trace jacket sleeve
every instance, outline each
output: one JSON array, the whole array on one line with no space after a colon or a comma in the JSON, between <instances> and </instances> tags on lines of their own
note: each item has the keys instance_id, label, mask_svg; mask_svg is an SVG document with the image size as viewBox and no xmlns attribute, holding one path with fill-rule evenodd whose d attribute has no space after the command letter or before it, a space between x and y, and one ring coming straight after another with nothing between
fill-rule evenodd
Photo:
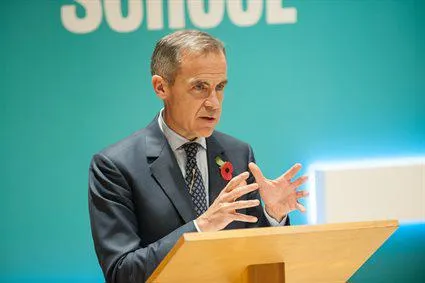
<instances>
[{"instance_id":1,"label":"jacket sleeve","mask_svg":"<svg viewBox=\"0 0 425 283\"><path fill-rule=\"evenodd\" d=\"M256 199L260 200L261 204L261 205L258 206L253 208L248 208L247 210L247 214L255 216L259 219L256 223L247 223L247 227L251 228L256 227L267 227L271 226L264 213L264 210L262 204L263 204L258 189L250 194L248 198L251 199ZM256 162L252 148L249 145L249 153L248 164L251 162ZM255 178L253 176L251 172L250 171L250 176L247 181L248 185L255 182ZM288 215L286 218L285 226L289 226L290 224L290 220Z\"/></svg>"},{"instance_id":2,"label":"jacket sleeve","mask_svg":"<svg viewBox=\"0 0 425 283\"><path fill-rule=\"evenodd\" d=\"M161 261L171 249L184 232L197 232L192 221L178 228L162 238L146 246L141 246L141 240L138 233L137 218L130 185L120 170L110 159L103 155L98 154L93 157L89 171L89 210L91 227L96 253L107 283L135 283L145 282Z\"/></svg>"}]
</instances>

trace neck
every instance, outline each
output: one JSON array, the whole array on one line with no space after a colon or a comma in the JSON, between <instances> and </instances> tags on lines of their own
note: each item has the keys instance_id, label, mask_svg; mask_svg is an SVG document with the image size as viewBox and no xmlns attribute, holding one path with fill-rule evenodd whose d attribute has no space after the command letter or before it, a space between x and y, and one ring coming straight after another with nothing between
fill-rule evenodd
<instances>
[{"instance_id":1,"label":"neck","mask_svg":"<svg viewBox=\"0 0 425 283\"><path fill-rule=\"evenodd\" d=\"M182 129L178 127L169 114L165 108L164 109L162 113L162 119L163 119L165 124L172 130L179 135L185 138L190 141L193 141L197 139L198 137L191 135Z\"/></svg>"}]
</instances>

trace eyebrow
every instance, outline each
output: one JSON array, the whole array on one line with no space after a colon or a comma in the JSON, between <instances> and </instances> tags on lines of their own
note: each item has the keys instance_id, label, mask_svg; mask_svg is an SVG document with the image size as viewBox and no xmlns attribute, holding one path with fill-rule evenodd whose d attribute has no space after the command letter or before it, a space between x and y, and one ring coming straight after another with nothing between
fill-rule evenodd
<instances>
[{"instance_id":1,"label":"eyebrow","mask_svg":"<svg viewBox=\"0 0 425 283\"><path fill-rule=\"evenodd\" d=\"M210 86L209 82L205 80L200 79L196 79L190 82L191 86L192 85L199 83L205 84L209 86ZM223 81L222 81L216 85L221 85L219 84L225 85L229 82L228 81L227 79Z\"/></svg>"}]
</instances>

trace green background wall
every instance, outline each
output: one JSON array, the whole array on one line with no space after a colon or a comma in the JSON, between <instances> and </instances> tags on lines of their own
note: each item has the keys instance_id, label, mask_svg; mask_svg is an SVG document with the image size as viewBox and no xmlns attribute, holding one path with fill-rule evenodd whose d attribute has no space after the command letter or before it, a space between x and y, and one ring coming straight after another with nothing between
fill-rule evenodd
<instances>
[{"instance_id":1,"label":"green background wall","mask_svg":"<svg viewBox=\"0 0 425 283\"><path fill-rule=\"evenodd\" d=\"M0 55L0 176L0 282L103 282L91 240L87 203L87 177L89 161L94 153L149 123L162 105L150 88L149 61L155 41L172 30L149 31L144 23L133 33L118 33L111 30L104 19L98 30L82 35L71 33L62 26L60 14L61 6L73 1L31 0L1 0L0 5L1 50ZM207 30L223 40L227 46L230 83L226 91L223 114L219 129L248 142L253 146L258 162L268 176L275 177L295 162L301 162L306 166L317 161L332 161L382 157L425 156L425 1L402 0L396 1L312 0L296 1L284 1L285 6L297 8L298 23L285 25L267 25L264 16L255 26L242 28L232 24L226 15L218 27ZM349 282L425 282L425 224L404 225ZM292 217L294 224L305 224L308 217L295 212ZM85 11L80 7L77 12L83 17ZM194 28L188 20L186 28Z\"/></svg>"}]
</instances>

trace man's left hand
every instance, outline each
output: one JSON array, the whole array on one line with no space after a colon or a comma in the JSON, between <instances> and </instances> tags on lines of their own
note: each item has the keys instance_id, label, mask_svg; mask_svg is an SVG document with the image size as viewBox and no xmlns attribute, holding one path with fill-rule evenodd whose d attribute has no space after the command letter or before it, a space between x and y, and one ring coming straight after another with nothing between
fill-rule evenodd
<instances>
[{"instance_id":1,"label":"man's left hand","mask_svg":"<svg viewBox=\"0 0 425 283\"><path fill-rule=\"evenodd\" d=\"M268 214L279 222L290 212L296 210L296 209L302 212L306 211L305 207L297 201L299 199L308 196L308 191L297 191L297 188L306 182L308 178L305 176L300 177L292 181L294 177L301 169L301 164L296 164L286 172L276 179L272 180L265 178L260 169L254 162L249 163L249 168L259 186L260 195L265 204L265 208Z\"/></svg>"}]
</instances>

